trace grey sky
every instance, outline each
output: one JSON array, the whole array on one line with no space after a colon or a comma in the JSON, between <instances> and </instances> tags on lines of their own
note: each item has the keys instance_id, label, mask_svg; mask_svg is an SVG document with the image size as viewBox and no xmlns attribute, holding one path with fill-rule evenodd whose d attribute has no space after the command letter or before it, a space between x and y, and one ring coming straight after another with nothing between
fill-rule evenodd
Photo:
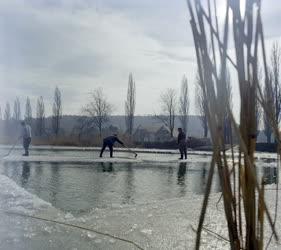
<instances>
[{"instance_id":1,"label":"grey sky","mask_svg":"<svg viewBox=\"0 0 281 250\"><path fill-rule=\"evenodd\" d=\"M79 114L83 105L88 101L89 93L98 87L102 87L108 98L115 108L114 114L123 114L129 72L132 72L136 82L137 94L136 114L152 114L159 110L159 95L167 88L175 88L179 90L183 74L187 75L191 97L191 113L195 114L193 93L196 68L193 43L185 0L94 0L1 0L0 5L0 73L1 95L0 104L3 111L6 101L12 102L18 95L24 107L26 97L30 95L34 113L37 96L43 95L48 115L50 113L53 94L56 84L61 89L63 97L63 114ZM268 48L273 41L280 39L281 32L278 21L281 10L281 1L268 0L263 3L263 16ZM223 6L219 0L219 10Z\"/></svg>"}]
</instances>

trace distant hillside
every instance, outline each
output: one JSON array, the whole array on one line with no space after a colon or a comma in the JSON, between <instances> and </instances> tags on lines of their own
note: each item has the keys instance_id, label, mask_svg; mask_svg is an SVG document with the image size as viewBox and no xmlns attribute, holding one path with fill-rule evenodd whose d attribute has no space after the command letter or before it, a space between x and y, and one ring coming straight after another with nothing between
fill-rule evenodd
<instances>
[{"instance_id":1,"label":"distant hillside","mask_svg":"<svg viewBox=\"0 0 281 250\"><path fill-rule=\"evenodd\" d=\"M146 128L161 127L163 124L153 116L136 116L135 119L134 123L134 127L135 129L139 126ZM200 137L202 136L203 132L199 117L197 116L189 116L188 129L188 134L189 136ZM72 131L72 130L78 122L79 116L63 116L61 123L62 127L66 133L68 133ZM126 117L117 115L118 116L110 116L110 119L106 126L110 126L111 125L117 127L121 131L125 131L125 118ZM176 119L175 124L175 128L180 127L180 124L178 119ZM51 120L49 117L47 120L47 126L48 128L51 124Z\"/></svg>"},{"instance_id":2,"label":"distant hillside","mask_svg":"<svg viewBox=\"0 0 281 250\"><path fill-rule=\"evenodd\" d=\"M136 116L134 122L134 126L135 130L138 126L146 127L145 128L155 127L159 127L163 125L162 123L153 116ZM197 116L189 116L188 129L188 135L197 137L202 136L203 132L199 117ZM114 126L117 126L120 130L124 131L125 129L125 117L123 116L111 116L110 118L110 122L108 122ZM175 124L175 128L180 127L180 123L178 118L176 118Z\"/></svg>"},{"instance_id":3,"label":"distant hillside","mask_svg":"<svg viewBox=\"0 0 281 250\"><path fill-rule=\"evenodd\" d=\"M135 116L134 129L136 129L140 126L149 130L154 130L161 127L163 124L153 116L149 115L145 116ZM189 116L188 128L187 135L193 137L202 137L203 131L201 124L200 117L198 116ZM69 135L73 132L73 128L78 125L78 121L81 116L76 116L66 115L62 117L61 124L61 129L64 135ZM8 135L5 131L5 122L2 120L0 120L0 144L4 135L5 138L10 137L15 137L19 134L20 128L19 124L12 122L9 128L10 133ZM120 132L125 132L125 117L120 115L110 116L110 120L106 125L106 127L112 126L117 127ZM262 130L258 135L258 142L266 142L266 139ZM46 120L46 131L50 133L51 123L51 119L49 116ZM175 128L180 127L180 123L177 117L175 123ZM35 129L35 119L33 122L33 129Z\"/></svg>"},{"instance_id":4,"label":"distant hillside","mask_svg":"<svg viewBox=\"0 0 281 250\"><path fill-rule=\"evenodd\" d=\"M135 129L139 126L150 129L151 128L157 128L162 126L163 124L153 116L135 116L134 127ZM201 124L198 116L189 116L188 129L188 136L201 137L203 133ZM72 132L74 127L77 126L79 118L82 116L73 116L67 115L62 117L61 122L61 127L65 134L68 134ZM107 127L111 125L117 127L121 131L125 131L125 116L115 115L117 116L110 116L110 119L106 126ZM51 127L51 118L47 116L46 121L46 126L47 132ZM0 131L4 132L4 121L0 121ZM180 126L179 120L176 117L175 125L175 129ZM19 129L19 126L13 126L12 130L16 130Z\"/></svg>"}]
</instances>

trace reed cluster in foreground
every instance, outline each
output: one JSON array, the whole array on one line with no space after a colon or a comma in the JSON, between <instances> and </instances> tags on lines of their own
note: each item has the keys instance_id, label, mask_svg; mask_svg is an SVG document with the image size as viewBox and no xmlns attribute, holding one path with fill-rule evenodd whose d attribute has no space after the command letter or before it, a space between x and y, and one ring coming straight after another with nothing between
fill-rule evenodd
<instances>
[{"instance_id":1,"label":"reed cluster in foreground","mask_svg":"<svg viewBox=\"0 0 281 250\"><path fill-rule=\"evenodd\" d=\"M208 123L213 144L213 153L204 200L197 230L196 249L200 249L200 241L213 175L216 167L218 172L222 189L222 196L231 249L264 249L266 245L264 241L264 228L265 220L268 221L274 237L278 241L278 237L275 227L275 223L265 202L264 186L263 181L257 179L254 154L257 136L257 105L260 104L268 119L279 146L280 142L278 123L274 117L274 108L272 103L267 101L262 91L265 88L271 88L267 64L261 13L261 2L257 0L246 0L244 12L241 7L242 1L238 0L225 0L225 9L223 27L219 29L216 1L187 0L188 7L191 18L190 22L193 34L198 68L199 81L207 106L207 113ZM234 117L227 93L227 80L228 68L233 71L239 85L240 96L235 99L240 99L240 117L238 121ZM227 157L224 136L224 131L226 122L231 126L232 136L239 138L239 156L235 155L233 149L231 153L231 163ZM265 81L261 82L258 65L261 65ZM229 54L229 43L234 45L234 57Z\"/></svg>"}]
</instances>

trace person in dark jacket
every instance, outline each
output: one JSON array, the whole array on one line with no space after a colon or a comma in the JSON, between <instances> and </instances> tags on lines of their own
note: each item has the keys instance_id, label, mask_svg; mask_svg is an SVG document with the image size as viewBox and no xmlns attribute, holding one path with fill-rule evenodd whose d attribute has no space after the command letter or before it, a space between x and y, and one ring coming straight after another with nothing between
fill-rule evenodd
<instances>
[{"instance_id":1,"label":"person in dark jacket","mask_svg":"<svg viewBox=\"0 0 281 250\"><path fill-rule=\"evenodd\" d=\"M183 159L183 155L184 156L186 160L187 158L187 151L186 136L182 129L183 128L178 128L178 141L179 149L181 156L179 159Z\"/></svg>"},{"instance_id":2,"label":"person in dark jacket","mask_svg":"<svg viewBox=\"0 0 281 250\"><path fill-rule=\"evenodd\" d=\"M112 135L114 136L110 136L103 139L103 144L100 154L100 156L101 158L106 147L108 147L110 151L110 157L113 157L113 146L115 142L117 142L121 144L122 145L124 145L124 143L118 139L117 134Z\"/></svg>"},{"instance_id":3,"label":"person in dark jacket","mask_svg":"<svg viewBox=\"0 0 281 250\"><path fill-rule=\"evenodd\" d=\"M21 121L21 127L22 125L21 134L20 139L21 137L23 141L23 145L25 152L23 155L24 156L29 156L29 148L31 141L31 129L30 125L26 124L26 122L25 121Z\"/></svg>"}]
</instances>

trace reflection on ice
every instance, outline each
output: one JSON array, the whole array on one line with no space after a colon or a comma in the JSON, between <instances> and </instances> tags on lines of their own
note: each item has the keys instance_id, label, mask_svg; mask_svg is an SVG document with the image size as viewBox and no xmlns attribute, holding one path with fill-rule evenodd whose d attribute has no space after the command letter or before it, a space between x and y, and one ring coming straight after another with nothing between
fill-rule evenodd
<instances>
[{"instance_id":1,"label":"reflection on ice","mask_svg":"<svg viewBox=\"0 0 281 250\"><path fill-rule=\"evenodd\" d=\"M96 207L113 207L119 204L142 204L157 200L169 199L177 197L184 197L187 192L193 192L197 194L203 194L209 166L207 162L199 162L196 164L192 162L170 163L157 165L153 163L114 163L108 162L96 163L88 165L59 163L5 162L1 172L8 176L21 186L43 199L49 202L55 207L64 211L76 214L82 213L86 213ZM213 192L219 192L219 183L215 182Z\"/></svg>"}]
</instances>

